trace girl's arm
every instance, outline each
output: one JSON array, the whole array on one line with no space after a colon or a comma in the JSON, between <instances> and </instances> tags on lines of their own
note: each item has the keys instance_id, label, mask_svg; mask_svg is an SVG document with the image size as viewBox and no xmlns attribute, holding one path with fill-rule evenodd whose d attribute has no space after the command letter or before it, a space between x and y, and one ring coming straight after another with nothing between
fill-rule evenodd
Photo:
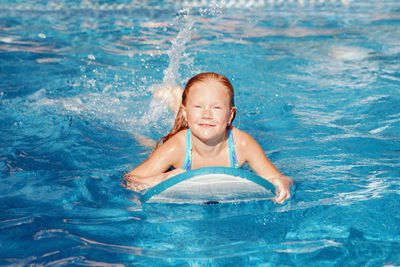
<instances>
[{"instance_id":1,"label":"girl's arm","mask_svg":"<svg viewBox=\"0 0 400 267\"><path fill-rule=\"evenodd\" d=\"M184 156L182 151L184 151L179 133L156 149L145 161L124 176L126 183L126 187L135 191L140 191L152 187L161 182L184 171L184 170L179 168L166 172L171 166L179 166L181 160Z\"/></svg>"},{"instance_id":2,"label":"girl's arm","mask_svg":"<svg viewBox=\"0 0 400 267\"><path fill-rule=\"evenodd\" d=\"M239 150L239 154L242 162L246 162L258 175L264 178L270 182L275 186L276 190L276 196L273 200L278 203L283 203L286 199L290 198L290 188L293 183L293 179L282 174L281 174L267 157L259 144L248 134L238 130L238 132L236 135L238 140L237 145Z\"/></svg>"}]
</instances>

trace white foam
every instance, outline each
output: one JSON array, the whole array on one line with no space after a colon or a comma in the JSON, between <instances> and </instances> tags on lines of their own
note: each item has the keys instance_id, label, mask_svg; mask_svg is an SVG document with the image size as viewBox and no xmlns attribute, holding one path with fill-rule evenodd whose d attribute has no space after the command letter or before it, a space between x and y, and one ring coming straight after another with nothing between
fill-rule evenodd
<instances>
[{"instance_id":1,"label":"white foam","mask_svg":"<svg viewBox=\"0 0 400 267\"><path fill-rule=\"evenodd\" d=\"M370 52L369 50L358 47L334 47L330 52L331 57L336 60L345 61L345 60L354 61L358 61L363 60L368 57Z\"/></svg>"},{"instance_id":2,"label":"white foam","mask_svg":"<svg viewBox=\"0 0 400 267\"><path fill-rule=\"evenodd\" d=\"M381 132L390 127L389 125L385 125L385 126L380 127L369 131L369 133L374 134L380 133Z\"/></svg>"}]
</instances>

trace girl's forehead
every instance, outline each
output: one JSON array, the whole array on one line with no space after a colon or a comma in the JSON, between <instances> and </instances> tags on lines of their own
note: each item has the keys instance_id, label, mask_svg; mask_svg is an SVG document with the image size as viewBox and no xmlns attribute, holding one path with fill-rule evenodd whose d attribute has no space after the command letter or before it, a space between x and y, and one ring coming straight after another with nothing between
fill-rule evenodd
<instances>
[{"instance_id":1,"label":"girl's forehead","mask_svg":"<svg viewBox=\"0 0 400 267\"><path fill-rule=\"evenodd\" d=\"M191 87L189 93L190 94L193 92L195 94L216 93L215 94L225 95L229 96L229 90L225 85L220 82L216 80L207 80L203 82L198 82Z\"/></svg>"},{"instance_id":2,"label":"girl's forehead","mask_svg":"<svg viewBox=\"0 0 400 267\"><path fill-rule=\"evenodd\" d=\"M207 82L200 82L192 86L189 91L187 97L187 101L192 102L207 102L220 103L229 104L230 100L229 89L219 82L215 81L210 82L206 81Z\"/></svg>"}]
</instances>

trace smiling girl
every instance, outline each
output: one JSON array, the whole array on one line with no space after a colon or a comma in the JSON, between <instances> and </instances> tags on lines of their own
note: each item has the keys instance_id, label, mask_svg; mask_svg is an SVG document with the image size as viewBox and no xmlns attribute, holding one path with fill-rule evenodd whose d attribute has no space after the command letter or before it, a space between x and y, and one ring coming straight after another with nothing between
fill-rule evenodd
<instances>
[{"instance_id":1,"label":"smiling girl","mask_svg":"<svg viewBox=\"0 0 400 267\"><path fill-rule=\"evenodd\" d=\"M181 104L178 110L174 126L170 133L160 139L150 157L133 170L125 175L127 187L135 191L139 191L153 186L180 173L190 170L204 167L219 166L239 168L246 163L260 176L272 183L276 188L275 202L282 203L290 196L290 186L294 180L281 174L269 160L258 143L248 134L232 126L236 113L236 109L234 105L234 91L230 82L225 76L211 72L197 74L188 81L181 97Z\"/></svg>"}]
</instances>

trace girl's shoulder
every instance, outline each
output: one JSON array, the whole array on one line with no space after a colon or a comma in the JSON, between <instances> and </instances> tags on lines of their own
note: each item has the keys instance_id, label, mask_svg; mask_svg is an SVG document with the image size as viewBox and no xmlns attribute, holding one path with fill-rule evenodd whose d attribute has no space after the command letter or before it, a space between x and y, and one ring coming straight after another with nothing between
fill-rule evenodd
<instances>
[{"instance_id":1,"label":"girl's shoulder","mask_svg":"<svg viewBox=\"0 0 400 267\"><path fill-rule=\"evenodd\" d=\"M233 127L231 128L235 145L235 146L240 147L246 147L250 144L251 144L256 141L247 133L235 127Z\"/></svg>"},{"instance_id":2,"label":"girl's shoulder","mask_svg":"<svg viewBox=\"0 0 400 267\"><path fill-rule=\"evenodd\" d=\"M263 157L265 155L261 147L255 139L251 136L245 132L234 127L233 132L234 143L239 163L243 164L245 162L250 163L248 162L252 162L256 161L253 159L259 159Z\"/></svg>"},{"instance_id":3,"label":"girl's shoulder","mask_svg":"<svg viewBox=\"0 0 400 267\"><path fill-rule=\"evenodd\" d=\"M186 129L180 131L174 135L159 147L164 147L164 149L173 150L177 151L182 149L182 148L186 147L186 139L187 131Z\"/></svg>"},{"instance_id":4,"label":"girl's shoulder","mask_svg":"<svg viewBox=\"0 0 400 267\"><path fill-rule=\"evenodd\" d=\"M250 137L250 135L243 131L237 128L232 126L231 129L232 133L235 139L236 138L237 138L241 140L241 139L245 139L249 137Z\"/></svg>"}]
</instances>

